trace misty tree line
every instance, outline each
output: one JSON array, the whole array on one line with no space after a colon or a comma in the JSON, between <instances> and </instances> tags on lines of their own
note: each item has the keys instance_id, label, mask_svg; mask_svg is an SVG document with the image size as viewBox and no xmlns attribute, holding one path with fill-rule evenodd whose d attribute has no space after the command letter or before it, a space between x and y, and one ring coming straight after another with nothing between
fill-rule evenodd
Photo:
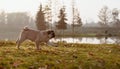
<instances>
[{"instance_id":1,"label":"misty tree line","mask_svg":"<svg viewBox=\"0 0 120 69\"><path fill-rule=\"evenodd\" d=\"M6 14L3 10L0 14L0 25L3 26L7 24L7 25L12 26L25 26L32 23L36 23L36 25L38 30L42 30L47 29L52 27L54 25L51 25L52 20L52 16L51 11L52 9L47 5L43 10L42 5L40 5L40 7L38 11L36 16L36 20L35 20L31 17L30 16L28 13L24 12L7 13ZM115 27L119 28L120 26L119 11L117 8L114 8L111 12L107 6L105 6L102 8L101 9L98 14L99 22L98 22L101 26L108 27L111 25L113 25ZM63 7L59 9L59 17L58 15L59 20L56 22L55 27L58 29L67 29L67 22L65 22L69 19L66 18L65 8L63 5ZM75 13L75 15L73 15L74 19L74 23L76 23L76 25L81 26L82 24L80 16L77 10Z\"/></svg>"},{"instance_id":2,"label":"misty tree line","mask_svg":"<svg viewBox=\"0 0 120 69\"><path fill-rule=\"evenodd\" d=\"M4 28L2 29L6 28L10 29L11 28L17 28L15 29L19 28L23 28L23 27L28 25L34 23L34 19L31 17L30 16L27 12L19 12L7 13L4 11L3 10L0 14L0 28Z\"/></svg>"},{"instance_id":3,"label":"misty tree line","mask_svg":"<svg viewBox=\"0 0 120 69\"><path fill-rule=\"evenodd\" d=\"M85 28L81 29L82 23L82 21L79 13L78 8L74 8L74 7L72 8L73 12L72 17L73 17L72 24L70 24L66 21L68 21L66 14L67 16L66 7L64 5L60 8L58 9L59 11L57 15L54 16L58 16L55 18L58 19L56 22L52 23L52 16L53 18L52 12L51 3L47 4L47 5L43 7L41 3L40 5L36 15L36 17L34 20L29 14L25 12L21 12L5 13L3 10L0 14L0 28L5 28L7 27L9 29L13 28L15 29L20 28L20 29L27 25L29 25L33 26L35 24L37 29L39 30L52 29L54 28L56 31L56 29L59 30L66 30L64 29L70 30L69 32L73 31L72 32L76 31L77 34L80 30L81 30L86 33L90 32L91 34L91 28L87 29ZM114 8L111 12L107 6L106 6L100 9L98 14L99 22L98 22L101 26L101 27L107 27L108 30L108 27L120 28L119 10L116 8ZM101 29L101 28L92 28L92 32L99 32L97 31ZM104 29L102 28L103 29L101 30L106 30ZM71 30L72 29L74 30Z\"/></svg>"}]
</instances>

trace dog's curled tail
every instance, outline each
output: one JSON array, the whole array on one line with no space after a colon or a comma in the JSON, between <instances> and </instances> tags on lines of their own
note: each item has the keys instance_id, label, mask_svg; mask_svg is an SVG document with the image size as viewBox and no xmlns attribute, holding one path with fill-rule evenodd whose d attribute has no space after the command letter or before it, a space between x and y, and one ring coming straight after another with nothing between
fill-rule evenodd
<instances>
[{"instance_id":1,"label":"dog's curled tail","mask_svg":"<svg viewBox=\"0 0 120 69\"><path fill-rule=\"evenodd\" d=\"M28 31L29 29L26 25L23 29L24 31Z\"/></svg>"}]
</instances>

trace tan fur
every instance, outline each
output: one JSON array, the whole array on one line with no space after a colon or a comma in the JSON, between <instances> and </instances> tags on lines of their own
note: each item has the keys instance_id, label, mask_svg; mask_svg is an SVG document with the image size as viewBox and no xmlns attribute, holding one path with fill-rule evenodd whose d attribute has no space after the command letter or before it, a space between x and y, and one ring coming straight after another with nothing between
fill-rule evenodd
<instances>
[{"instance_id":1,"label":"tan fur","mask_svg":"<svg viewBox=\"0 0 120 69\"><path fill-rule=\"evenodd\" d=\"M53 31L51 30L40 31L29 29L28 27L24 27L24 28L20 34L20 35L16 43L19 50L19 48L21 43L25 41L27 39L32 41L35 42L37 49L41 49L39 47L39 43L42 42L46 42L47 43L50 39L55 37L55 35ZM51 36L54 35L53 37ZM48 33L49 31L49 35ZM52 31L52 32L51 33L51 31Z\"/></svg>"}]
</instances>

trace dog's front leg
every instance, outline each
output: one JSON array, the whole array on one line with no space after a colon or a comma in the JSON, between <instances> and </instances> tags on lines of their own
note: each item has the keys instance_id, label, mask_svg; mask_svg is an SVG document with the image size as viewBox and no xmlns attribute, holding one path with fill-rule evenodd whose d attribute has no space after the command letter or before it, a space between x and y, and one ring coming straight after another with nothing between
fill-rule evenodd
<instances>
[{"instance_id":1,"label":"dog's front leg","mask_svg":"<svg viewBox=\"0 0 120 69\"><path fill-rule=\"evenodd\" d=\"M39 42L37 40L35 43L37 51L38 50L40 50L39 46Z\"/></svg>"}]
</instances>

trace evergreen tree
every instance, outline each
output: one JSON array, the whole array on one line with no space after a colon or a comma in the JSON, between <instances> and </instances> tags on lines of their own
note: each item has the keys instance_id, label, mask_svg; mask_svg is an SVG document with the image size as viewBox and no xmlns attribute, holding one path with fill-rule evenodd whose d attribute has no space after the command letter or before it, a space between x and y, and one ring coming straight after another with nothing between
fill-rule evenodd
<instances>
[{"instance_id":1,"label":"evergreen tree","mask_svg":"<svg viewBox=\"0 0 120 69\"><path fill-rule=\"evenodd\" d=\"M64 7L60 9L60 16L58 16L60 20L59 19L57 26L56 24L57 29L67 29L67 23L64 21L68 19L65 18L65 8Z\"/></svg>"},{"instance_id":2,"label":"evergreen tree","mask_svg":"<svg viewBox=\"0 0 120 69\"><path fill-rule=\"evenodd\" d=\"M77 9L75 11L74 9L73 21L74 21L74 25L72 23L72 26L78 26L81 27L82 26L82 22L80 16L80 15Z\"/></svg>"},{"instance_id":3,"label":"evergreen tree","mask_svg":"<svg viewBox=\"0 0 120 69\"><path fill-rule=\"evenodd\" d=\"M38 30L46 30L46 24L44 16L44 12L42 10L42 5L40 5L40 8L38 12L37 11L36 21L36 25Z\"/></svg>"}]
</instances>

